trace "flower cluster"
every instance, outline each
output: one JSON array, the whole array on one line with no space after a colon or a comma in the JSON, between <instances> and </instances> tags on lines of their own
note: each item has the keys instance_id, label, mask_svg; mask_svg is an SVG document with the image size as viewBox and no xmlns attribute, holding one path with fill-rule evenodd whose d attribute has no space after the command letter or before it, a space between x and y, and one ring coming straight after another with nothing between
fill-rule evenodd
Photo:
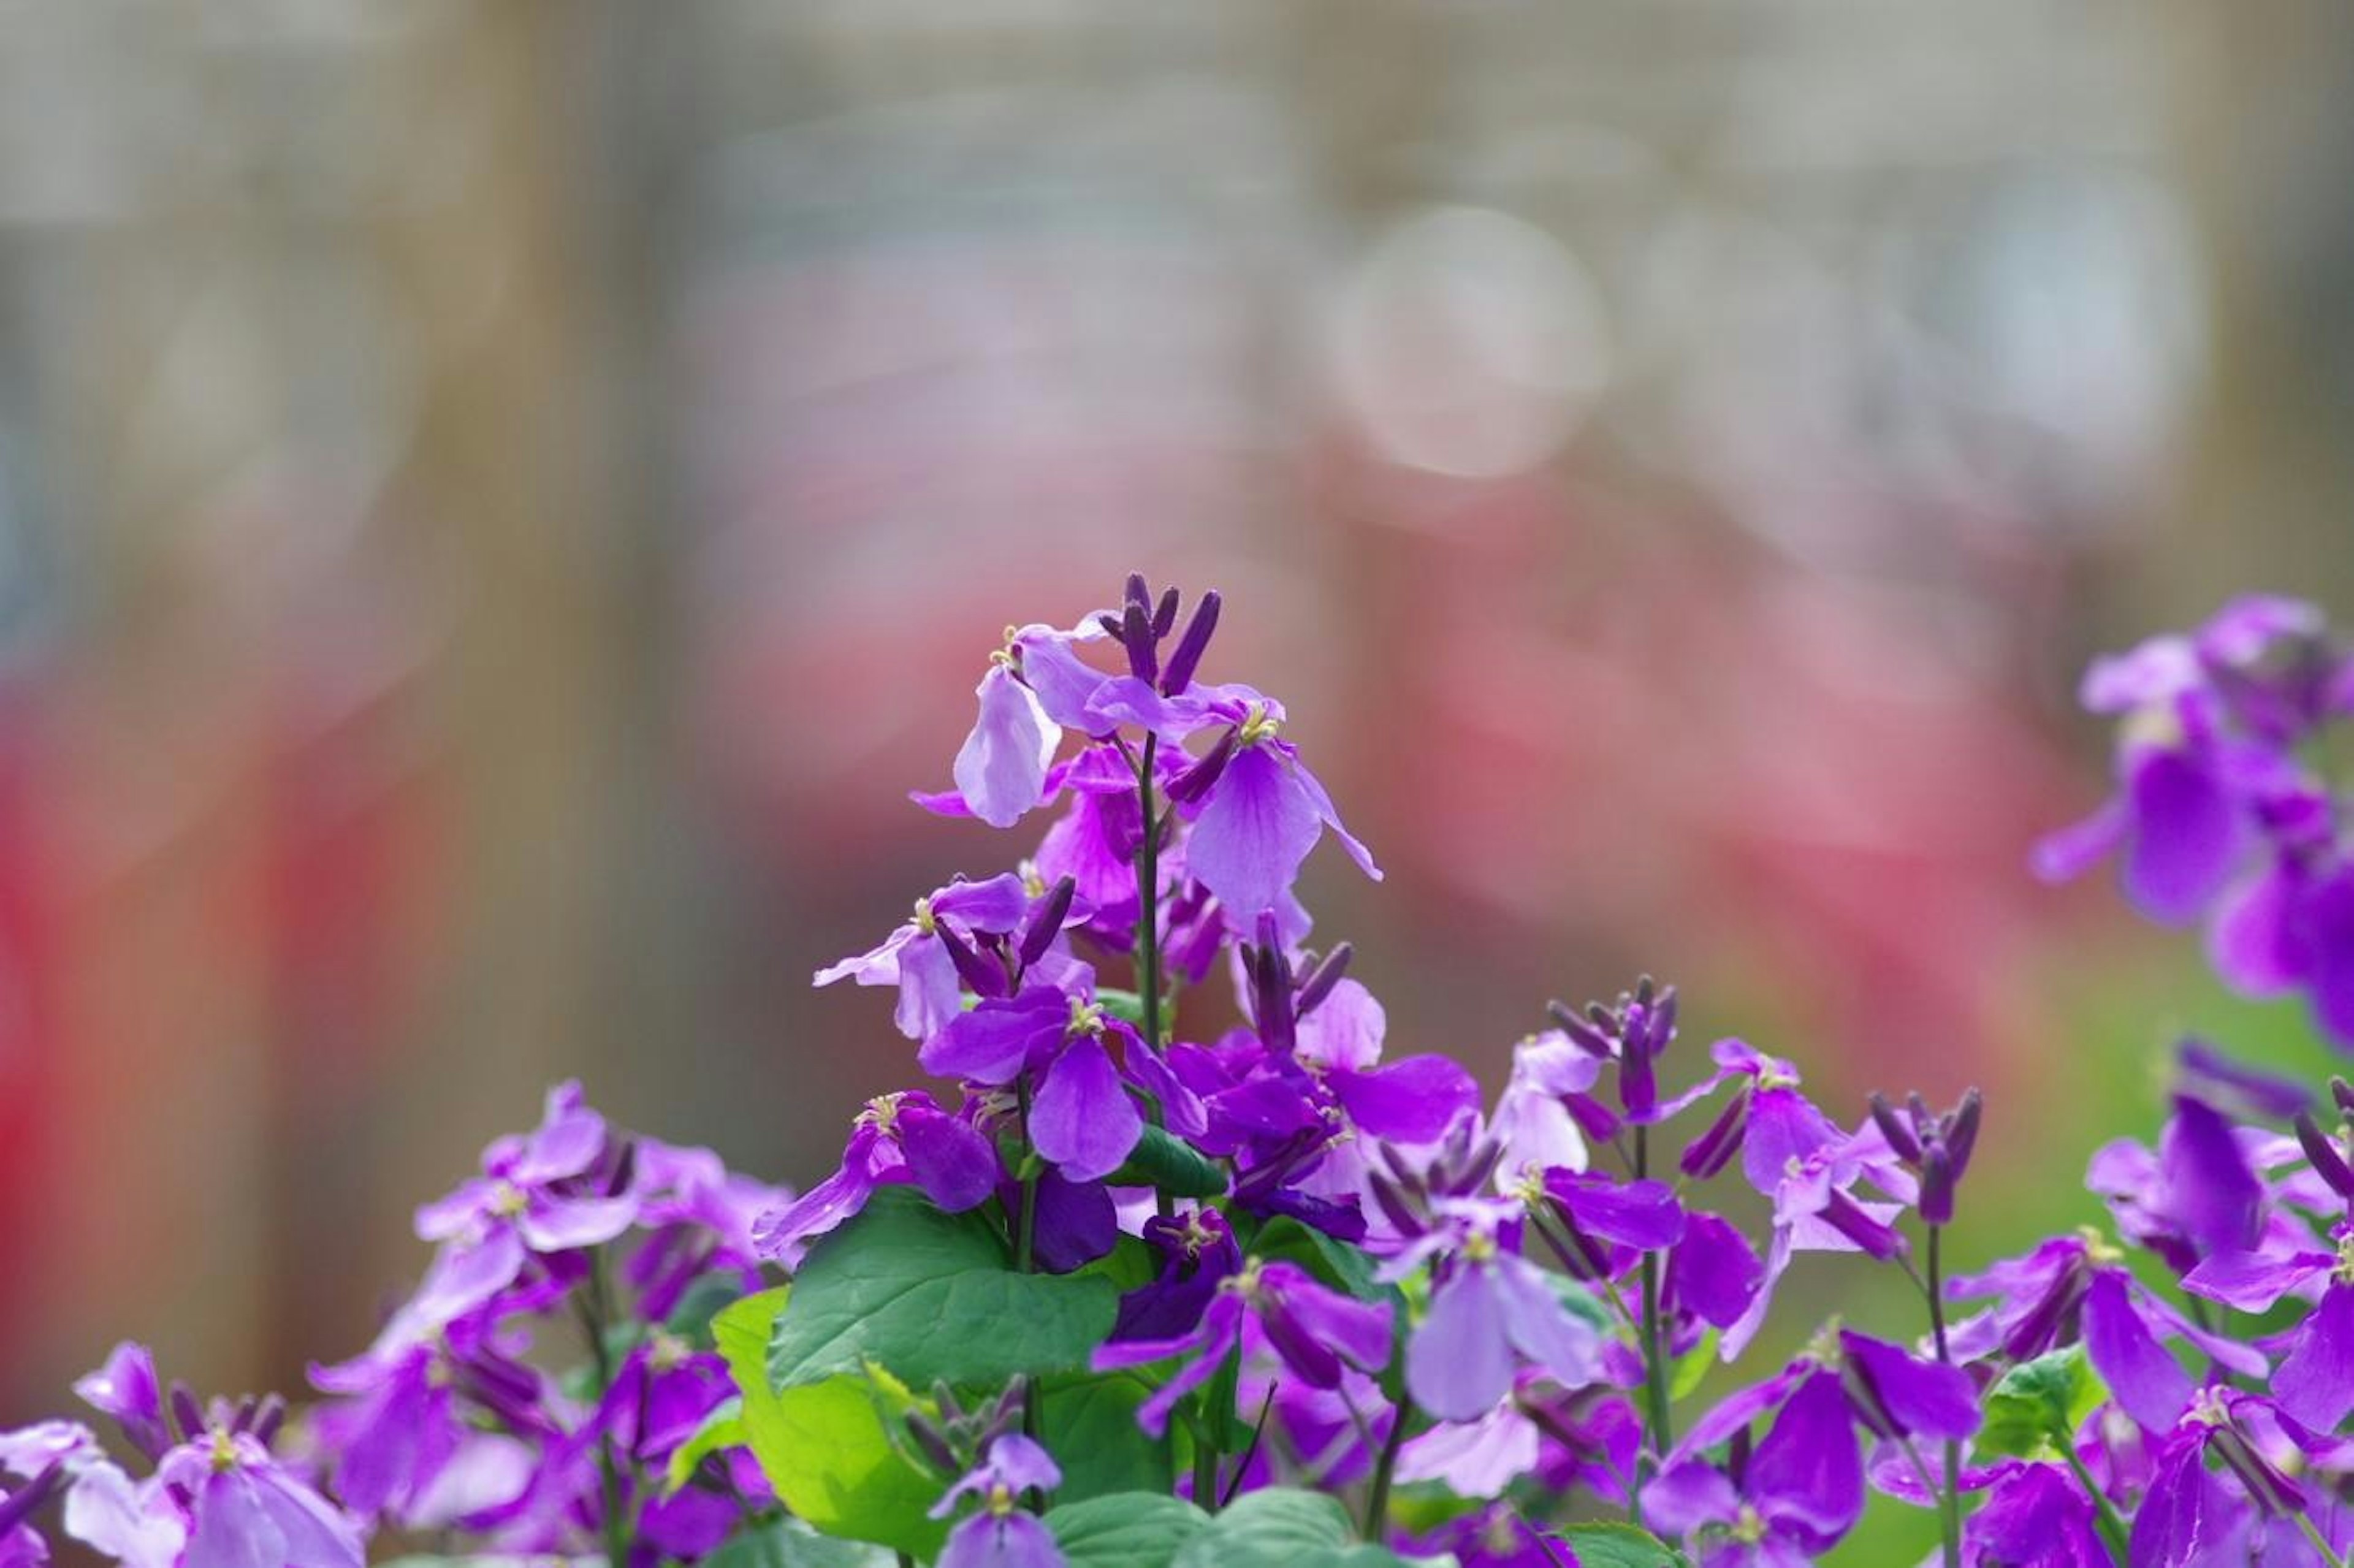
<instances>
[{"instance_id":1,"label":"flower cluster","mask_svg":"<svg viewBox=\"0 0 2354 1568\"><path fill-rule=\"evenodd\" d=\"M1115 609L1010 630L979 684L979 717L928 810L1002 828L1052 813L1029 859L933 889L874 948L816 974L896 991L896 1022L932 1082L878 1097L854 1118L838 1168L796 1198L727 1174L709 1154L619 1137L566 1085L534 1133L493 1144L480 1175L418 1215L435 1261L366 1353L313 1374L326 1401L292 1425L274 1400L199 1404L128 1346L80 1386L153 1469L135 1480L79 1425L51 1422L0 1436L0 1568L44 1561L53 1502L68 1535L140 1568L355 1564L372 1531L615 1568L709 1562L930 1562L949 1568L1186 1568L1236 1560L1803 1568L1850 1538L1871 1506L1918 1511L1944 1564L2345 1563L2354 1520L2354 1086L2320 1099L2187 1041L2158 1141L2099 1149L2086 1178L2111 1220L1958 1276L1946 1267L1985 1114L1975 1090L1950 1107L1877 1097L1844 1115L1811 1097L1792 1063L1734 1038L1691 1046L1677 990L1644 978L1611 1000L1535 1011L1498 1096L1447 1054L1396 1052L1346 942L1318 946L1296 883L1324 837L1378 878L1267 694L1203 680L1221 608L1131 578ZM2300 759L2315 727L2347 706L2347 669L2305 607L2250 600L2188 640L2164 640L2094 671L2093 705L2135 712L2120 801L2043 855L2056 868L2122 843L2136 900L2170 918L2214 906L2227 969L2260 949L2333 1021L2354 938L2329 911L2349 882L2325 787ZM1917 1320L1821 1323L1796 1353L1760 1363L1761 1335L1787 1273L1820 1252L1866 1259L1918 1291ZM579 1335L583 1362L552 1373L556 1324Z\"/></svg>"}]
</instances>

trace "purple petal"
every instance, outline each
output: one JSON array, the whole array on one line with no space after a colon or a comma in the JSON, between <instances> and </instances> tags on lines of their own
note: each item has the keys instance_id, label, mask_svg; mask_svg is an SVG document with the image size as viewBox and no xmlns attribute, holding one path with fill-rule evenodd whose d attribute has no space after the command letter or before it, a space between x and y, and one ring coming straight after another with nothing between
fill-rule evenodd
<instances>
[{"instance_id":1,"label":"purple petal","mask_svg":"<svg viewBox=\"0 0 2354 1568\"><path fill-rule=\"evenodd\" d=\"M1238 748L1193 827L1188 848L1188 868L1245 926L1261 911L1273 908L1290 887L1299 867L1322 831L1313 802L1269 745L1263 744Z\"/></svg>"},{"instance_id":2,"label":"purple petal","mask_svg":"<svg viewBox=\"0 0 2354 1568\"><path fill-rule=\"evenodd\" d=\"M1089 617L1077 630L1066 633L1039 623L1023 627L1014 634L1013 645L1020 650L1023 678L1035 694L1042 710L1056 726L1088 733L1107 727L1089 714L1088 704L1109 677L1084 662L1076 653L1076 643L1102 639L1101 630Z\"/></svg>"},{"instance_id":3,"label":"purple petal","mask_svg":"<svg viewBox=\"0 0 2354 1568\"><path fill-rule=\"evenodd\" d=\"M2299 1252L2282 1258L2252 1251L2228 1251L2207 1257L2182 1278L2183 1287L2192 1294L2216 1300L2245 1312L2266 1311L2278 1298L2330 1269L2336 1261L2333 1255L2317 1252Z\"/></svg>"},{"instance_id":4,"label":"purple petal","mask_svg":"<svg viewBox=\"0 0 2354 1568\"><path fill-rule=\"evenodd\" d=\"M639 1202L635 1195L597 1199L571 1199L535 1198L528 1211L517 1221L517 1228L533 1250L542 1253L560 1252L600 1245L624 1233L637 1218Z\"/></svg>"},{"instance_id":5,"label":"purple petal","mask_svg":"<svg viewBox=\"0 0 2354 1568\"><path fill-rule=\"evenodd\" d=\"M1755 1452L1746 1479L1747 1493L1767 1517L1798 1526L1810 1546L1820 1551L1844 1534L1860 1518L1864 1501L1861 1457L1842 1391L1835 1375L1819 1370L1805 1379L1786 1404Z\"/></svg>"},{"instance_id":6,"label":"purple petal","mask_svg":"<svg viewBox=\"0 0 2354 1568\"><path fill-rule=\"evenodd\" d=\"M134 1486L124 1472L112 1464L100 1460L80 1473L66 1498L62 1520L66 1533L128 1568L176 1568L186 1541L186 1528L175 1512L157 1505L151 1482L145 1487Z\"/></svg>"},{"instance_id":7,"label":"purple petal","mask_svg":"<svg viewBox=\"0 0 2354 1568\"><path fill-rule=\"evenodd\" d=\"M2127 785L2136 828L2126 867L2126 890L2138 907L2152 919L2177 925L2193 919L2220 891L2237 863L2242 838L2238 808L2212 774L2179 752L2151 749L2133 760Z\"/></svg>"},{"instance_id":8,"label":"purple petal","mask_svg":"<svg viewBox=\"0 0 2354 1568\"><path fill-rule=\"evenodd\" d=\"M501 1225L474 1245L450 1243L439 1253L411 1302L409 1311L429 1331L473 1309L514 1282L527 1257L523 1241L513 1227Z\"/></svg>"},{"instance_id":9,"label":"purple petal","mask_svg":"<svg viewBox=\"0 0 2354 1568\"><path fill-rule=\"evenodd\" d=\"M1291 762L1299 787L1306 795L1322 823L1331 829L1349 855L1370 879L1378 882L1384 879L1384 874L1365 846L1343 824L1329 794L1312 771L1298 760L1297 750L1288 743L1278 742Z\"/></svg>"},{"instance_id":10,"label":"purple petal","mask_svg":"<svg viewBox=\"0 0 2354 1568\"><path fill-rule=\"evenodd\" d=\"M1600 1371L1600 1340L1593 1326L1570 1313L1533 1266L1509 1255L1500 1255L1494 1262L1495 1287L1506 1306L1506 1335L1522 1355L1574 1389L1596 1380Z\"/></svg>"},{"instance_id":11,"label":"purple petal","mask_svg":"<svg viewBox=\"0 0 2354 1568\"><path fill-rule=\"evenodd\" d=\"M1098 1037L1083 1035L1069 1042L1044 1077L1032 1109L1028 1128L1038 1152L1074 1181L1092 1181L1109 1174L1124 1161L1141 1135L1142 1121Z\"/></svg>"},{"instance_id":12,"label":"purple petal","mask_svg":"<svg viewBox=\"0 0 2354 1568\"><path fill-rule=\"evenodd\" d=\"M961 1012L961 984L954 961L942 942L934 937L917 937L901 954L897 965L898 998L894 1016L895 1025L907 1039L927 1041L952 1022Z\"/></svg>"},{"instance_id":13,"label":"purple petal","mask_svg":"<svg viewBox=\"0 0 2354 1568\"><path fill-rule=\"evenodd\" d=\"M156 1453L166 1446L160 1386L151 1352L143 1346L125 1340L115 1347L101 1368L74 1382L74 1393L120 1424L133 1442Z\"/></svg>"},{"instance_id":14,"label":"purple petal","mask_svg":"<svg viewBox=\"0 0 2354 1568\"><path fill-rule=\"evenodd\" d=\"M902 1104L896 1121L897 1142L914 1181L942 1211L954 1213L979 1205L994 1192L999 1173L998 1155L988 1139L954 1116Z\"/></svg>"},{"instance_id":15,"label":"purple petal","mask_svg":"<svg viewBox=\"0 0 2354 1568\"><path fill-rule=\"evenodd\" d=\"M1711 1465L1692 1460L1669 1468L1642 1489L1642 1516L1647 1524L1671 1536L1691 1534L1705 1525L1734 1522L1738 1517L1741 1500L1731 1480Z\"/></svg>"},{"instance_id":16,"label":"purple petal","mask_svg":"<svg viewBox=\"0 0 2354 1568\"><path fill-rule=\"evenodd\" d=\"M1976 1390L1968 1376L1958 1368L1917 1359L1898 1346L1849 1330L1840 1335L1844 1353L1864 1371L1885 1410L1902 1431L1939 1438L1961 1440L1976 1432L1980 1423Z\"/></svg>"},{"instance_id":17,"label":"purple petal","mask_svg":"<svg viewBox=\"0 0 2354 1568\"><path fill-rule=\"evenodd\" d=\"M1602 1176L1581 1178L1565 1171L1555 1171L1547 1176L1546 1190L1569 1210L1583 1231L1644 1251L1662 1250L1674 1245L1683 1233L1686 1217L1671 1189L1666 1183L1649 1180L1622 1184Z\"/></svg>"},{"instance_id":18,"label":"purple petal","mask_svg":"<svg viewBox=\"0 0 2354 1568\"><path fill-rule=\"evenodd\" d=\"M2220 976L2243 994L2255 998L2282 994L2302 981L2310 965L2292 925L2303 878L2285 862L2264 869L2230 892L2218 910L2208 937L2209 959Z\"/></svg>"},{"instance_id":19,"label":"purple petal","mask_svg":"<svg viewBox=\"0 0 2354 1568\"><path fill-rule=\"evenodd\" d=\"M2354 1287L2333 1282L2316 1308L2296 1331L2291 1348L2272 1378L2272 1391L2283 1412L2318 1433L2334 1433L2354 1404Z\"/></svg>"},{"instance_id":20,"label":"purple petal","mask_svg":"<svg viewBox=\"0 0 2354 1568\"><path fill-rule=\"evenodd\" d=\"M934 915L954 915L967 927L979 931L1011 933L1020 927L1028 912L1032 897L1020 874L1008 872L979 881L955 881L933 893L928 902Z\"/></svg>"},{"instance_id":21,"label":"purple petal","mask_svg":"<svg viewBox=\"0 0 2354 1568\"><path fill-rule=\"evenodd\" d=\"M877 1183L872 1167L872 1153L880 1136L873 1126L863 1123L854 1129L841 1167L779 1212L762 1215L754 1224L754 1242L759 1256L775 1261L795 1245L831 1231L863 1210Z\"/></svg>"},{"instance_id":22,"label":"purple petal","mask_svg":"<svg viewBox=\"0 0 2354 1568\"><path fill-rule=\"evenodd\" d=\"M956 785L975 816L995 827L1008 828L1042 801L1046 774L1062 731L1041 707L1038 697L1002 663L993 663L975 691L980 700L980 717L958 754L951 771Z\"/></svg>"},{"instance_id":23,"label":"purple petal","mask_svg":"<svg viewBox=\"0 0 2354 1568\"><path fill-rule=\"evenodd\" d=\"M2163 1211L2202 1252L2243 1249L2254 1244L2264 1188L2249 1166L2230 1125L2211 1107L2190 1096L2178 1094L2173 1098L2174 1113L2162 1131L2158 1158L2163 1179Z\"/></svg>"},{"instance_id":24,"label":"purple petal","mask_svg":"<svg viewBox=\"0 0 2354 1568\"><path fill-rule=\"evenodd\" d=\"M1431 1054L1410 1057L1362 1074L1337 1070L1330 1075L1330 1085L1357 1127L1393 1142L1417 1144L1435 1142L1462 1116L1477 1111L1480 1097L1479 1085L1466 1069L1447 1056Z\"/></svg>"},{"instance_id":25,"label":"purple petal","mask_svg":"<svg viewBox=\"0 0 2354 1568\"><path fill-rule=\"evenodd\" d=\"M2126 1279L2121 1271L2105 1267L2096 1272L2084 1301L2083 1315L2086 1354L2121 1407L2137 1421L2155 1432L2169 1432L2190 1402L2193 1385L2188 1374L2160 1344L2128 1298Z\"/></svg>"},{"instance_id":26,"label":"purple petal","mask_svg":"<svg viewBox=\"0 0 2354 1568\"><path fill-rule=\"evenodd\" d=\"M2342 871L2308 895L2305 903L2306 935L2313 959L2312 988L2315 1013L2322 1027L2342 1046L2354 1046L2354 868Z\"/></svg>"},{"instance_id":27,"label":"purple petal","mask_svg":"<svg viewBox=\"0 0 2354 1568\"><path fill-rule=\"evenodd\" d=\"M918 1062L929 1073L991 1085L1009 1085L1026 1066L1051 1051L1068 1027L1071 1013L1068 997L1055 988L1033 985L1013 998L987 999L957 1016L918 1050Z\"/></svg>"},{"instance_id":28,"label":"purple petal","mask_svg":"<svg viewBox=\"0 0 2354 1568\"><path fill-rule=\"evenodd\" d=\"M531 1135L518 1160L505 1175L518 1185L544 1183L583 1173L604 1153L607 1126L603 1118L587 1106L578 1082L567 1081L547 1091L542 1125Z\"/></svg>"},{"instance_id":29,"label":"purple petal","mask_svg":"<svg viewBox=\"0 0 2354 1568\"><path fill-rule=\"evenodd\" d=\"M1378 1372L1387 1365L1394 1349L1391 1304L1361 1302L1325 1288L1297 1266L1278 1262L1263 1266L1262 1287L1275 1308L1262 1316L1273 1338L1278 1319L1366 1372Z\"/></svg>"},{"instance_id":30,"label":"purple petal","mask_svg":"<svg viewBox=\"0 0 2354 1568\"><path fill-rule=\"evenodd\" d=\"M1380 1003L1361 982L1345 978L1338 981L1316 1009L1297 1022L1295 1053L1300 1060L1325 1067L1362 1071L1373 1068L1380 1060L1385 1031L1385 1013Z\"/></svg>"},{"instance_id":31,"label":"purple petal","mask_svg":"<svg viewBox=\"0 0 2354 1568\"><path fill-rule=\"evenodd\" d=\"M1686 1213L1683 1235L1670 1257L1669 1282L1671 1298L1722 1330L1738 1320L1755 1297L1763 1280L1764 1266L1742 1232L1719 1215L1696 1211Z\"/></svg>"},{"instance_id":32,"label":"purple petal","mask_svg":"<svg viewBox=\"0 0 2354 1568\"><path fill-rule=\"evenodd\" d=\"M1760 1088L1754 1093L1742 1154L1744 1174L1760 1193L1772 1197L1789 1174L1792 1165L1841 1137L1838 1128L1794 1086L1777 1085Z\"/></svg>"},{"instance_id":33,"label":"purple petal","mask_svg":"<svg viewBox=\"0 0 2354 1568\"><path fill-rule=\"evenodd\" d=\"M194 1528L184 1558L184 1568L292 1568L287 1542L261 1503L251 1478L239 1469L208 1475L196 1502Z\"/></svg>"},{"instance_id":34,"label":"purple petal","mask_svg":"<svg viewBox=\"0 0 2354 1568\"><path fill-rule=\"evenodd\" d=\"M1191 1139L1202 1138L1207 1130L1207 1109L1202 1098L1172 1070L1165 1057L1144 1042L1140 1036L1123 1029L1123 1059L1130 1079L1154 1097L1161 1108L1166 1128L1182 1137Z\"/></svg>"},{"instance_id":35,"label":"purple petal","mask_svg":"<svg viewBox=\"0 0 2354 1568\"><path fill-rule=\"evenodd\" d=\"M1406 1385L1416 1404L1440 1419L1460 1421L1482 1416L1511 1391L1513 1364L1507 1335L1507 1306L1490 1268L1462 1266L1433 1290L1427 1316L1407 1343Z\"/></svg>"},{"instance_id":36,"label":"purple petal","mask_svg":"<svg viewBox=\"0 0 2354 1568\"><path fill-rule=\"evenodd\" d=\"M2073 879L2115 850L2124 840L2131 821L2124 800L2112 799L2081 821L2044 836L2031 848L2030 867L2035 877L2046 883L2059 883Z\"/></svg>"},{"instance_id":37,"label":"purple petal","mask_svg":"<svg viewBox=\"0 0 2354 1568\"><path fill-rule=\"evenodd\" d=\"M951 1533L937 1563L937 1568L1068 1568L1067 1561L1048 1527L1036 1516L1021 1510L1000 1516L983 1510L961 1521Z\"/></svg>"}]
</instances>

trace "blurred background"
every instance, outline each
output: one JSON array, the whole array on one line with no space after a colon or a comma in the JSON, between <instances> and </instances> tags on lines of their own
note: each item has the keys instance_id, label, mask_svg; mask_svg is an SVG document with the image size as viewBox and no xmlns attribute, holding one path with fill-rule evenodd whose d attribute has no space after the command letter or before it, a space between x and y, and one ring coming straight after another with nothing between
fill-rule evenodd
<instances>
[{"instance_id":1,"label":"blurred background","mask_svg":"<svg viewBox=\"0 0 2354 1568\"><path fill-rule=\"evenodd\" d=\"M620 1120L796 1182L829 1169L855 1103L913 1070L882 995L807 988L814 968L871 944L949 873L1002 870L1032 838L926 818L904 791L943 787L987 656L1007 621L1076 620L1131 569L1227 596L1212 674L1266 685L1391 879L1377 889L1319 855L1305 891L1391 1010L1391 1049L1461 1052L1494 1083L1547 996L1609 995L1646 968L1682 984L1694 1045L1732 1031L1797 1061L1848 1111L1870 1087L1989 1088L1986 1192L1964 1264L2094 1211L2073 1184L2096 1141L2156 1126L2153 1062L2183 1026L2317 1072L2323 1053L2292 1007L2238 1008L2199 980L2194 937L2140 931L2106 887L2039 888L2025 848L2099 797L2107 737L2071 705L2084 659L2264 587L2353 610L2354 13L2285 4L2255 26L2190 0L768 0L145 5L9 4L0 54L0 1425L58 1408L69 1379L130 1332L204 1387L284 1386L359 1345L424 1255L406 1220L567 1075Z\"/></svg>"}]
</instances>

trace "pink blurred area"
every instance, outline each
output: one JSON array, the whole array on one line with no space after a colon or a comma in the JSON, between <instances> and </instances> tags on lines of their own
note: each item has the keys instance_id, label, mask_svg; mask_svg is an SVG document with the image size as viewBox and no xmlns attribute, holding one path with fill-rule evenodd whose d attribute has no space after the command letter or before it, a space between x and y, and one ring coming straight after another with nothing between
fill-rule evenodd
<instances>
[{"instance_id":1,"label":"pink blurred area","mask_svg":"<svg viewBox=\"0 0 2354 1568\"><path fill-rule=\"evenodd\" d=\"M2136 19L2021 2L1956 27L1938 7L1594 8L1292 3L1188 7L751 5L315 7L275 25L165 27L137 51L73 13L0 47L0 79L56 84L0 118L0 1425L49 1410L120 1336L154 1340L167 1372L215 1388L282 1386L360 1343L422 1256L407 1220L567 1075L619 1120L798 1182L827 1169L855 1103L914 1071L880 997L807 983L950 874L1002 869L1031 839L926 816L907 792L944 787L978 680L1009 622L1075 622L1133 570L1226 599L1210 673L1263 685L1389 875L1378 887L1323 853L1303 891L1388 1006L1394 1050L1447 1049L1495 1078L1547 999L1612 994L1646 969L1681 985L1692 1039L1744 1032L1852 1108L1872 1087L2033 1096L2065 1024L2052 968L2137 949L2108 900L2033 885L2025 849L2099 794L2099 736L2068 705L2084 655L2262 585L2344 597L2346 344L2327 288L2352 235L2342 170L2264 118L2183 150L2249 87L2338 119L2349 31L2229 40L2189 5ZM1990 1118L1990 1144L2074 1176L2048 1120Z\"/></svg>"}]
</instances>

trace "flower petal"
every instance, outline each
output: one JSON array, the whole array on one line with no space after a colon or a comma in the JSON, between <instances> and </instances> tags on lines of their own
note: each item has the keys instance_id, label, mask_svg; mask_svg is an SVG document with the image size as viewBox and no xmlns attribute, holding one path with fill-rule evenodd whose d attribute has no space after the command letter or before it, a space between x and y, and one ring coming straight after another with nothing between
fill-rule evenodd
<instances>
[{"instance_id":1,"label":"flower petal","mask_svg":"<svg viewBox=\"0 0 2354 1568\"><path fill-rule=\"evenodd\" d=\"M1042 1081L1030 1117L1030 1133L1038 1152L1074 1181L1091 1181L1109 1174L1124 1161L1141 1136L1142 1120L1098 1038L1083 1034L1066 1044Z\"/></svg>"},{"instance_id":2,"label":"flower petal","mask_svg":"<svg viewBox=\"0 0 2354 1568\"><path fill-rule=\"evenodd\" d=\"M995 827L1008 828L1042 801L1047 771L1062 732L1041 707L1038 697L1002 663L993 663L975 691L981 705L978 721L957 755L951 772L955 784L975 816Z\"/></svg>"}]
</instances>

